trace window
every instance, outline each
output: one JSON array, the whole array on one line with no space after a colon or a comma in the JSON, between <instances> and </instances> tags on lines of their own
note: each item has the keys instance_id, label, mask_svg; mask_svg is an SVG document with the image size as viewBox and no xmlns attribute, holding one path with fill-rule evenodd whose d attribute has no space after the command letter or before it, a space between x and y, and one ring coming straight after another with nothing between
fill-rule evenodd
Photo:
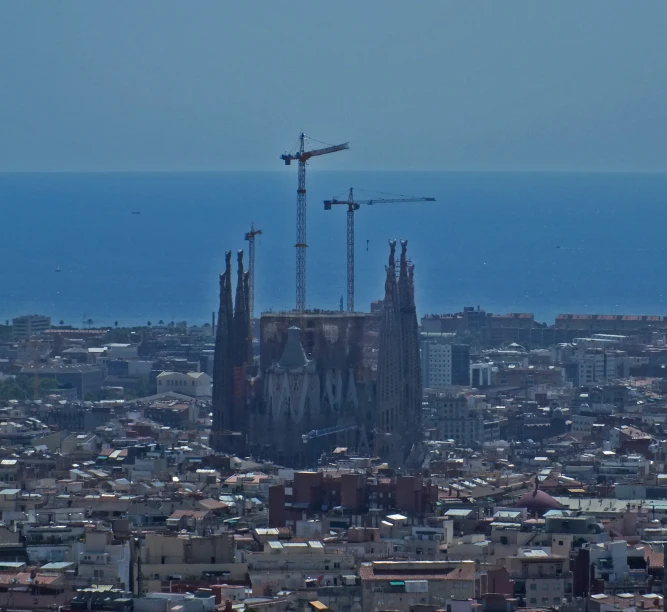
<instances>
[{"instance_id":1,"label":"window","mask_svg":"<svg viewBox=\"0 0 667 612\"><path fill-rule=\"evenodd\" d=\"M549 583L547 582L546 581L543 585L543 590L548 591L549 589Z\"/></svg>"},{"instance_id":2,"label":"window","mask_svg":"<svg viewBox=\"0 0 667 612\"><path fill-rule=\"evenodd\" d=\"M537 602L536 598L530 598L530 603L532 604L536 604Z\"/></svg>"},{"instance_id":3,"label":"window","mask_svg":"<svg viewBox=\"0 0 667 612\"><path fill-rule=\"evenodd\" d=\"M531 583L530 588L531 592L532 591L536 590L536 585L535 583Z\"/></svg>"},{"instance_id":4,"label":"window","mask_svg":"<svg viewBox=\"0 0 667 612\"><path fill-rule=\"evenodd\" d=\"M553 600L553 605L556 606L560 605L560 597L554 597Z\"/></svg>"},{"instance_id":5,"label":"window","mask_svg":"<svg viewBox=\"0 0 667 612\"><path fill-rule=\"evenodd\" d=\"M542 604L545 605L549 605L549 598L547 597L543 597L542 600Z\"/></svg>"}]
</instances>

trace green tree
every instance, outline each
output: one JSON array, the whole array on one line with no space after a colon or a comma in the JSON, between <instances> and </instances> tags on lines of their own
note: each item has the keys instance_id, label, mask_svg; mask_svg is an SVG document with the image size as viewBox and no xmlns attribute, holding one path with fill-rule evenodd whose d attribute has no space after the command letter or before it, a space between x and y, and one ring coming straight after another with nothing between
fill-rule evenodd
<instances>
[{"instance_id":1,"label":"green tree","mask_svg":"<svg viewBox=\"0 0 667 612\"><path fill-rule=\"evenodd\" d=\"M163 320L159 320L158 323L161 327L162 326L164 325L164 321Z\"/></svg>"},{"instance_id":2,"label":"green tree","mask_svg":"<svg viewBox=\"0 0 667 612\"><path fill-rule=\"evenodd\" d=\"M119 324L118 321L115 321L114 324L115 327L117 328Z\"/></svg>"},{"instance_id":3,"label":"green tree","mask_svg":"<svg viewBox=\"0 0 667 612\"><path fill-rule=\"evenodd\" d=\"M60 320L59 324L61 327L64 326L65 323L64 320Z\"/></svg>"},{"instance_id":4,"label":"green tree","mask_svg":"<svg viewBox=\"0 0 667 612\"><path fill-rule=\"evenodd\" d=\"M150 320L148 321L147 322L147 326L150 327L151 327L152 324Z\"/></svg>"},{"instance_id":5,"label":"green tree","mask_svg":"<svg viewBox=\"0 0 667 612\"><path fill-rule=\"evenodd\" d=\"M138 379L135 386L135 390L137 394L137 397L145 397L151 395L153 392L149 377L143 376Z\"/></svg>"},{"instance_id":6,"label":"green tree","mask_svg":"<svg viewBox=\"0 0 667 612\"><path fill-rule=\"evenodd\" d=\"M26 400L33 399L35 394L35 382L33 376L17 375L16 377L0 382L0 400ZM38 387L40 396L49 391L58 390L60 386L55 378L40 378Z\"/></svg>"}]
</instances>

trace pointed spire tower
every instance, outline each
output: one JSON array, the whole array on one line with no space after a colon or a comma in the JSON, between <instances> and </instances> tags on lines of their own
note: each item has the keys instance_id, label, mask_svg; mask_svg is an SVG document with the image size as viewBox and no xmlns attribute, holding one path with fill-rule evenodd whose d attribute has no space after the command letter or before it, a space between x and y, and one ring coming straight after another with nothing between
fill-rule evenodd
<instances>
[{"instance_id":1,"label":"pointed spire tower","mask_svg":"<svg viewBox=\"0 0 667 612\"><path fill-rule=\"evenodd\" d=\"M246 308L245 313L247 333L246 349L247 353L246 361L249 366L254 365L253 338L251 310L250 306L251 304L251 287L252 279L250 271L246 271L244 275L243 281L245 296L245 306Z\"/></svg>"},{"instance_id":2,"label":"pointed spire tower","mask_svg":"<svg viewBox=\"0 0 667 612\"><path fill-rule=\"evenodd\" d=\"M389 260L386 270L385 293L381 324L377 376L377 426L380 436L378 449L381 455L396 467L404 465L413 447L421 438L421 381L418 330L414 297L414 271L407 259L407 241L401 241L401 249L398 278L396 274L395 255L396 242L391 240Z\"/></svg>"},{"instance_id":3,"label":"pointed spire tower","mask_svg":"<svg viewBox=\"0 0 667 612\"><path fill-rule=\"evenodd\" d=\"M400 448L399 439L404 426L401 416L402 386L402 373L401 330L399 316L399 299L395 268L395 241L389 241L390 250L388 266L386 268L385 293L380 332L377 377L377 419L380 438L378 449L381 455L387 458L393 463L400 463L399 452Z\"/></svg>"},{"instance_id":4,"label":"pointed spire tower","mask_svg":"<svg viewBox=\"0 0 667 612\"><path fill-rule=\"evenodd\" d=\"M405 441L405 450L409 453L415 443L421 439L421 415L422 385L419 340L419 333L414 294L414 268L407 260L407 240L401 240L401 248L399 282L400 308L400 315L404 393L403 409L405 421L405 431L407 435Z\"/></svg>"},{"instance_id":5,"label":"pointed spire tower","mask_svg":"<svg viewBox=\"0 0 667 612\"><path fill-rule=\"evenodd\" d=\"M215 342L215 351L213 373L213 383L212 400L213 418L212 437L211 444L215 450L223 450L223 432L228 431L231 427L232 383L232 361L231 357L232 337L232 326L233 320L231 290L231 252L227 251L225 255L226 269L220 276L220 300Z\"/></svg>"},{"instance_id":6,"label":"pointed spire tower","mask_svg":"<svg viewBox=\"0 0 667 612\"><path fill-rule=\"evenodd\" d=\"M233 321L234 329L234 347L233 364L236 368L247 364L248 356L248 336L249 326L246 275L244 271L243 258L243 250L237 251L237 279L235 300Z\"/></svg>"}]
</instances>

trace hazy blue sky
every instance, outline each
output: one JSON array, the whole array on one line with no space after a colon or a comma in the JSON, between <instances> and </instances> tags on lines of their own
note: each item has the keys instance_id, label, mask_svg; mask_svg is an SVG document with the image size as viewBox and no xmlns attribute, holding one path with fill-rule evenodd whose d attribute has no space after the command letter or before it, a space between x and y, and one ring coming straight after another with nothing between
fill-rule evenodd
<instances>
[{"instance_id":1,"label":"hazy blue sky","mask_svg":"<svg viewBox=\"0 0 667 612\"><path fill-rule=\"evenodd\" d=\"M440 0L233 1L138 0L88 1L0 0L0 170L68 170L279 169L278 155L292 146L300 130L328 142L349 140L353 150L323 159L319 169L515 169L667 171L667 3L663 0L456 1Z\"/></svg>"}]
</instances>

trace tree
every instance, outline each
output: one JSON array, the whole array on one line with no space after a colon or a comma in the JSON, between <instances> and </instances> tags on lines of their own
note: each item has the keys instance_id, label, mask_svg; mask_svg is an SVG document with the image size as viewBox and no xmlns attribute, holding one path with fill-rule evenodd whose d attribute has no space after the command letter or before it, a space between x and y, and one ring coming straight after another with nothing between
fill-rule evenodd
<instances>
[{"instance_id":1,"label":"tree","mask_svg":"<svg viewBox=\"0 0 667 612\"><path fill-rule=\"evenodd\" d=\"M117 328L119 324L119 322L117 321L115 321L114 324L115 327Z\"/></svg>"},{"instance_id":2,"label":"tree","mask_svg":"<svg viewBox=\"0 0 667 612\"><path fill-rule=\"evenodd\" d=\"M153 392L150 381L149 377L144 376L138 378L135 384L135 389L136 397L145 397L151 395Z\"/></svg>"},{"instance_id":3,"label":"tree","mask_svg":"<svg viewBox=\"0 0 667 612\"><path fill-rule=\"evenodd\" d=\"M25 400L34 398L34 380L32 376L18 375L16 377L0 382L0 400ZM59 384L55 378L40 378L39 383L39 387L42 392L56 390L60 388Z\"/></svg>"},{"instance_id":4,"label":"tree","mask_svg":"<svg viewBox=\"0 0 667 612\"><path fill-rule=\"evenodd\" d=\"M164 325L164 321L163 320L159 320L158 323L158 325L162 326Z\"/></svg>"},{"instance_id":5,"label":"tree","mask_svg":"<svg viewBox=\"0 0 667 612\"><path fill-rule=\"evenodd\" d=\"M147 326L150 327L151 327L152 324L150 320L148 321L147 322Z\"/></svg>"},{"instance_id":6,"label":"tree","mask_svg":"<svg viewBox=\"0 0 667 612\"><path fill-rule=\"evenodd\" d=\"M91 327L93 323L93 322L92 318L88 318L86 322L89 327Z\"/></svg>"},{"instance_id":7,"label":"tree","mask_svg":"<svg viewBox=\"0 0 667 612\"><path fill-rule=\"evenodd\" d=\"M65 322L64 324L64 320L60 320L59 324L61 327L64 326Z\"/></svg>"}]
</instances>

